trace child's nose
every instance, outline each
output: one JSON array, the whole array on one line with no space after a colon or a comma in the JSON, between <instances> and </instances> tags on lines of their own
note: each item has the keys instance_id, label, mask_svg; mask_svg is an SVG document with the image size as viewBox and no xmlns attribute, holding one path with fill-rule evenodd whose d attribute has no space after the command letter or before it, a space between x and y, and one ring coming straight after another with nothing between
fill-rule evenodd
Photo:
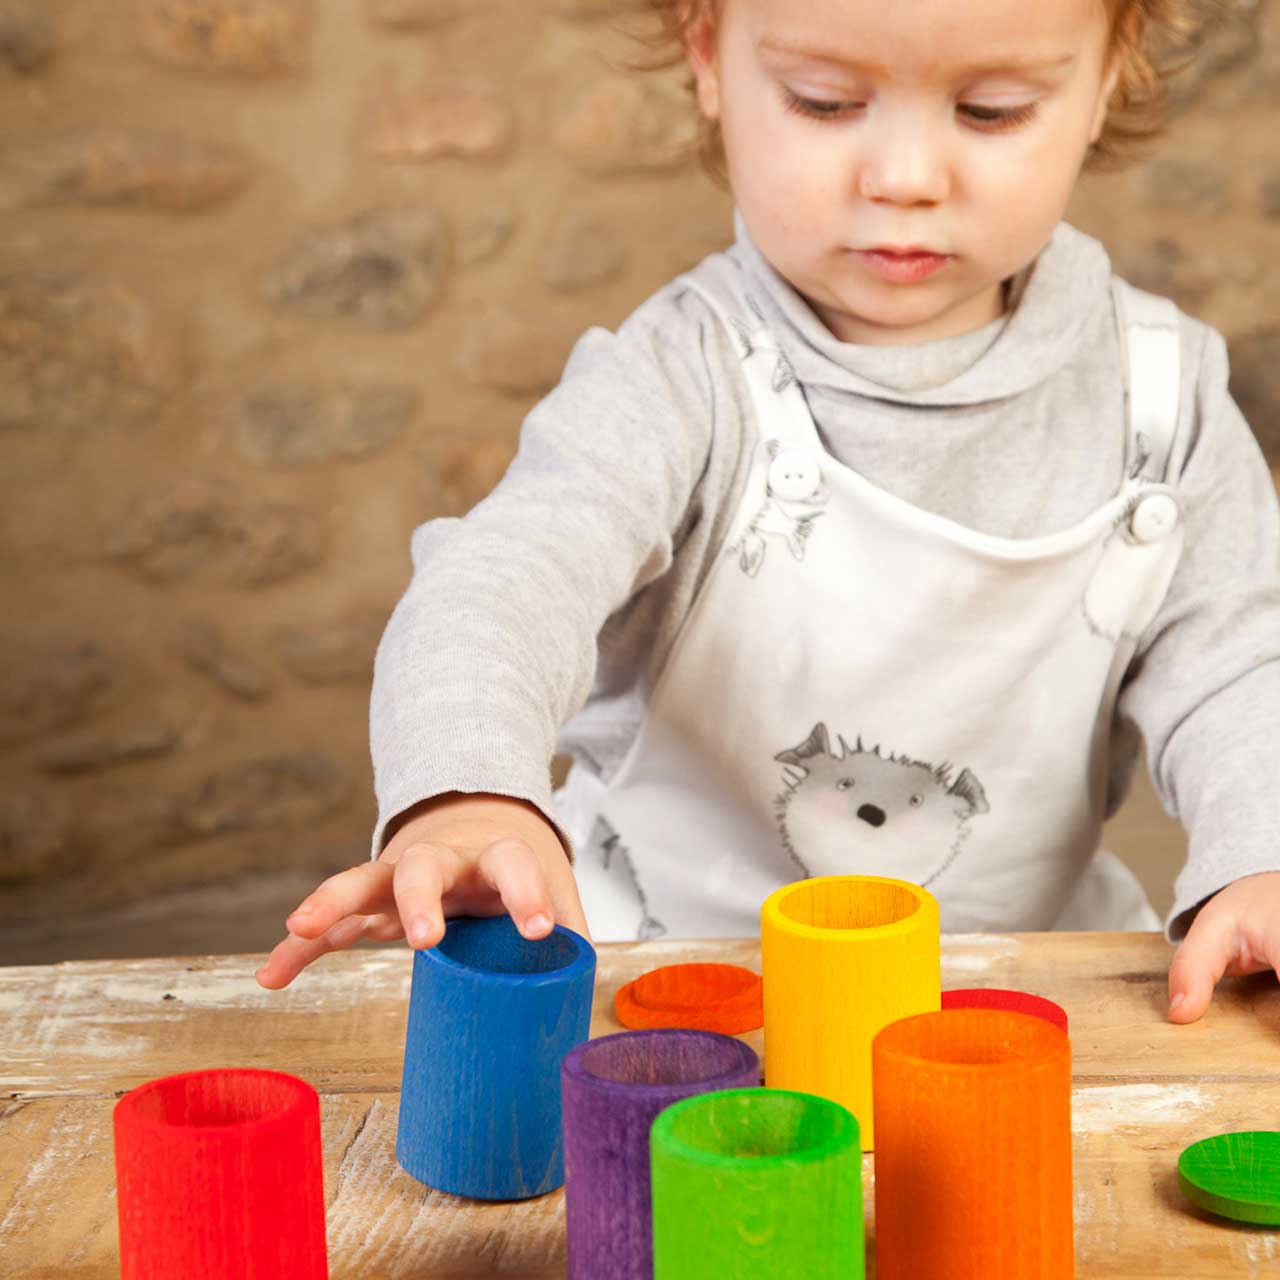
<instances>
[{"instance_id":1,"label":"child's nose","mask_svg":"<svg viewBox=\"0 0 1280 1280\"><path fill-rule=\"evenodd\" d=\"M949 161L938 130L928 121L885 123L877 130L878 121L867 121L857 181L858 193L865 200L909 206L939 204L949 196L951 182ZM945 246L923 245L923 247L945 252ZM880 245L867 245L858 247L875 248Z\"/></svg>"}]
</instances>

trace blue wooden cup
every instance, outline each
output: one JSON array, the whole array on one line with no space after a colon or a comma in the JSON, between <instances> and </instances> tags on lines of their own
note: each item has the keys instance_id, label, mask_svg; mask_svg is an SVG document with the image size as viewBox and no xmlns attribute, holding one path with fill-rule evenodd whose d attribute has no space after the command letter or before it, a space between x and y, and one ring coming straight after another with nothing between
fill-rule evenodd
<instances>
[{"instance_id":1,"label":"blue wooden cup","mask_svg":"<svg viewBox=\"0 0 1280 1280\"><path fill-rule=\"evenodd\" d=\"M406 1038L396 1155L403 1170L432 1188L484 1200L520 1200L553 1191L564 1183L559 1064L568 1051L588 1038L596 964L595 951L585 938L559 925L546 938L533 942L521 936L508 915L485 918L460 917L448 921L444 938L435 948L416 952Z\"/></svg>"}]
</instances>

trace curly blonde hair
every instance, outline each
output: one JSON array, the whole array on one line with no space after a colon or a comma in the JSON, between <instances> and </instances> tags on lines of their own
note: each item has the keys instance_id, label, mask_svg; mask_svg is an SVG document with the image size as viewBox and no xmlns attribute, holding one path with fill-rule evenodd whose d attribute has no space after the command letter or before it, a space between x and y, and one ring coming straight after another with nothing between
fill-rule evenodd
<instances>
[{"instance_id":1,"label":"curly blonde hair","mask_svg":"<svg viewBox=\"0 0 1280 1280\"><path fill-rule=\"evenodd\" d=\"M1100 138L1091 147L1083 167L1087 170L1119 169L1137 159L1167 126L1167 81L1188 65L1197 40L1202 36L1214 13L1222 8L1222 0L1103 0L1109 15L1111 56L1119 60L1119 71ZM702 21L713 18L722 0L650 0L651 9L661 23L657 34L643 39L654 55L637 66L655 70L682 62L690 32ZM700 116L699 152L707 169L721 182L727 180L719 123Z\"/></svg>"}]
</instances>

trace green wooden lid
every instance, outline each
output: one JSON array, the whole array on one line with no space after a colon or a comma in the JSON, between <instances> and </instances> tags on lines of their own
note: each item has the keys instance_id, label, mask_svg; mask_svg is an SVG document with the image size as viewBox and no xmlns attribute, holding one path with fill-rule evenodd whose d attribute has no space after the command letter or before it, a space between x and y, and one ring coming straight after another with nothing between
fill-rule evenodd
<instances>
[{"instance_id":1,"label":"green wooden lid","mask_svg":"<svg viewBox=\"0 0 1280 1280\"><path fill-rule=\"evenodd\" d=\"M1184 1149L1178 1160L1179 1183L1183 1192L1192 1203L1215 1214L1243 1222L1272 1225L1280 1224L1280 1131L1241 1131L1221 1134L1195 1143Z\"/></svg>"}]
</instances>

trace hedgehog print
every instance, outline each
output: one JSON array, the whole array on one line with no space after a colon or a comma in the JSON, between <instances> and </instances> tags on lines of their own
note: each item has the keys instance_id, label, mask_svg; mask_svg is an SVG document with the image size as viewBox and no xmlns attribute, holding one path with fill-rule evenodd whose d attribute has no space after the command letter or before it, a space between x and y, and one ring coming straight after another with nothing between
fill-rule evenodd
<instances>
[{"instance_id":1,"label":"hedgehog print","mask_svg":"<svg viewBox=\"0 0 1280 1280\"><path fill-rule=\"evenodd\" d=\"M667 932L666 926L650 914L648 899L641 885L630 850L624 845L618 832L602 815L598 815L590 842L607 877L612 883L618 898L629 905L620 909L631 916L621 928L621 932L642 941L662 936Z\"/></svg>"},{"instance_id":2,"label":"hedgehog print","mask_svg":"<svg viewBox=\"0 0 1280 1280\"><path fill-rule=\"evenodd\" d=\"M909 880L928 888L957 860L971 832L970 820L989 811L985 790L968 767L953 777L950 764L936 765L864 746L860 738L853 749L837 734L838 749L833 749L825 723L817 723L804 742L773 757L786 767L783 790L776 800L776 813L784 846L805 875L870 874Z\"/></svg>"},{"instance_id":3,"label":"hedgehog print","mask_svg":"<svg viewBox=\"0 0 1280 1280\"><path fill-rule=\"evenodd\" d=\"M730 554L738 554L741 570L750 577L756 576L765 558L768 538L779 540L797 561L803 560L807 541L815 520L821 516L831 494L816 459L809 451L795 449L781 450L777 440L769 440L767 447L769 455L777 465L770 467L764 501L738 541L728 548Z\"/></svg>"},{"instance_id":4,"label":"hedgehog print","mask_svg":"<svg viewBox=\"0 0 1280 1280\"><path fill-rule=\"evenodd\" d=\"M730 323L739 340L741 360L745 362L759 356L775 361L770 377L770 385L774 393L781 394L790 388L799 385L795 369L786 353L778 347L772 337L758 301L748 294L747 301L755 319L755 324L749 325L736 316L730 317Z\"/></svg>"}]
</instances>

